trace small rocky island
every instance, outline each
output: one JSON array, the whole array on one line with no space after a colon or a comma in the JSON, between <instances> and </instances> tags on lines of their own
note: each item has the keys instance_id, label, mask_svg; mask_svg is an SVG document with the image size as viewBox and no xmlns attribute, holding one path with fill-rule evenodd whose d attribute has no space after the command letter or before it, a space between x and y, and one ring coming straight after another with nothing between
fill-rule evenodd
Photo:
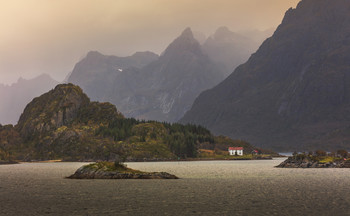
<instances>
[{"instance_id":1,"label":"small rocky island","mask_svg":"<svg viewBox=\"0 0 350 216\"><path fill-rule=\"evenodd\" d=\"M178 179L178 177L165 172L145 172L128 168L123 163L113 162L98 162L94 163L80 167L75 173L67 178L74 179Z\"/></svg>"},{"instance_id":2,"label":"small rocky island","mask_svg":"<svg viewBox=\"0 0 350 216\"><path fill-rule=\"evenodd\" d=\"M295 154L287 159L277 166L275 167L280 168L350 168L350 161L343 157L335 156L324 155L300 154Z\"/></svg>"}]
</instances>

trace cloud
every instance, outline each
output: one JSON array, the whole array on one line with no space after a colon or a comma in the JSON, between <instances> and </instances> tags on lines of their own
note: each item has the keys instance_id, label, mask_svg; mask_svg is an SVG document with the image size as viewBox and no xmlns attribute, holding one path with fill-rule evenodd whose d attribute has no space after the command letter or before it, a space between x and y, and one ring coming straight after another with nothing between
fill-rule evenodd
<instances>
[{"instance_id":1,"label":"cloud","mask_svg":"<svg viewBox=\"0 0 350 216\"><path fill-rule=\"evenodd\" d=\"M265 29L277 26L280 22L286 9L296 5L298 0L179 0L74 0L25 0L1 0L0 5L0 82L6 83L13 82L20 76L30 78L42 73L48 73L57 79L62 80L68 72L72 70L75 63L90 50L98 50L105 54L129 55L136 51L150 50L159 53L185 28L189 26L195 30L210 34L218 27L225 25L234 31L252 29Z\"/></svg>"}]
</instances>

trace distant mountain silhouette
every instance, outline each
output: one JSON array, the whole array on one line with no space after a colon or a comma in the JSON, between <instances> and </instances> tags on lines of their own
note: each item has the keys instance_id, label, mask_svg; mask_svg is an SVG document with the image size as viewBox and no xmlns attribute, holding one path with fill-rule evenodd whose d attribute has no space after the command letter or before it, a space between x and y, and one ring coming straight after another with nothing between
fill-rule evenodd
<instances>
[{"instance_id":1,"label":"distant mountain silhouette","mask_svg":"<svg viewBox=\"0 0 350 216\"><path fill-rule=\"evenodd\" d=\"M319 148L331 151L342 148L350 150L350 5L350 0L302 0L295 9L288 9L282 22L272 37L266 40L255 54L250 58L248 62L240 66L228 78L212 89L204 92L196 99L193 106L180 122L201 124L217 133L246 140L256 145L277 150L310 150Z\"/></svg>"},{"instance_id":2,"label":"distant mountain silhouette","mask_svg":"<svg viewBox=\"0 0 350 216\"><path fill-rule=\"evenodd\" d=\"M157 60L159 56L151 52L138 52L133 55L128 57L106 56L96 51L90 51L86 57L76 64L67 81L69 83L73 83L79 85L89 96L93 100L102 101L106 101L106 97L111 89L113 88L114 82L122 73L126 69L131 67L140 68L148 64L153 61Z\"/></svg>"},{"instance_id":3,"label":"distant mountain silhouette","mask_svg":"<svg viewBox=\"0 0 350 216\"><path fill-rule=\"evenodd\" d=\"M203 47L204 52L206 52L212 60L223 65L225 68L226 76L230 75L234 70L238 66L246 62L253 52L254 53L258 48L261 43L237 33L232 32L226 27L219 27L217 31L204 42Z\"/></svg>"},{"instance_id":4,"label":"distant mountain silhouette","mask_svg":"<svg viewBox=\"0 0 350 216\"><path fill-rule=\"evenodd\" d=\"M191 106L194 100L202 91L210 88L217 84L224 79L224 74L223 69L216 64L203 52L200 44L194 37L190 28L186 28L179 37L172 42L158 59L150 53L142 57L148 56L147 61L143 61L142 64L136 64L132 61L127 64L121 65L119 57L105 56L96 52L89 53L88 56L76 65L68 81L81 86L88 96L94 100L103 101L109 101L116 105L127 117L134 117L142 119L174 122L180 119L183 115Z\"/></svg>"},{"instance_id":5,"label":"distant mountain silhouette","mask_svg":"<svg viewBox=\"0 0 350 216\"><path fill-rule=\"evenodd\" d=\"M13 124L17 123L22 112L27 104L35 97L37 97L56 86L58 82L52 79L49 75L44 74L37 77L28 80L21 78L15 83L9 86L0 84L0 124Z\"/></svg>"}]
</instances>

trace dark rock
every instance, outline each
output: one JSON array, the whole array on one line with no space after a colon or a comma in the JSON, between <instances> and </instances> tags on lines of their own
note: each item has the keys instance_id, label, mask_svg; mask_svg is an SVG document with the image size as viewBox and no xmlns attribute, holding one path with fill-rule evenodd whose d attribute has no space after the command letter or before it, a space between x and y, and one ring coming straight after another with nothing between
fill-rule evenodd
<instances>
[{"instance_id":1,"label":"dark rock","mask_svg":"<svg viewBox=\"0 0 350 216\"><path fill-rule=\"evenodd\" d=\"M323 163L321 163L317 161L312 161L312 160L308 158L309 162L305 162L304 163L305 159L299 159L295 157L290 157L284 161L277 166L275 167L280 168L350 168L350 166L348 166L350 163L350 161L338 161Z\"/></svg>"},{"instance_id":2,"label":"dark rock","mask_svg":"<svg viewBox=\"0 0 350 216\"><path fill-rule=\"evenodd\" d=\"M0 161L0 165L5 165L14 164L18 164L18 162L12 161Z\"/></svg>"},{"instance_id":3,"label":"dark rock","mask_svg":"<svg viewBox=\"0 0 350 216\"><path fill-rule=\"evenodd\" d=\"M175 176L165 172L143 172L135 170L133 170L125 168L125 170L121 171L116 171L118 170L110 171L103 168L105 167L92 167L89 165L80 168L72 175L66 178L75 179L177 179L179 178Z\"/></svg>"}]
</instances>

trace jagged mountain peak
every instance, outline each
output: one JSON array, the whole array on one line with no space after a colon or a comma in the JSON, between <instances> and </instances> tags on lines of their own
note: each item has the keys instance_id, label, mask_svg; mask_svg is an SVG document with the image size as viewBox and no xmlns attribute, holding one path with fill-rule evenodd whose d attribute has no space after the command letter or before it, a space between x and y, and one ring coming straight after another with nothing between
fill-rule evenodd
<instances>
[{"instance_id":1,"label":"jagged mountain peak","mask_svg":"<svg viewBox=\"0 0 350 216\"><path fill-rule=\"evenodd\" d=\"M181 35L172 42L163 53L162 57L170 57L174 55L181 55L187 52L193 53L199 55L203 55L200 44L194 37L191 29L190 28L186 28L181 34Z\"/></svg>"},{"instance_id":2,"label":"jagged mountain peak","mask_svg":"<svg viewBox=\"0 0 350 216\"><path fill-rule=\"evenodd\" d=\"M89 51L86 56L86 58L90 59L91 58L100 58L104 56L104 55L97 51Z\"/></svg>"},{"instance_id":3,"label":"jagged mountain peak","mask_svg":"<svg viewBox=\"0 0 350 216\"><path fill-rule=\"evenodd\" d=\"M193 38L194 39L193 33L190 27L188 27L182 32L180 37L184 38L188 38L192 39Z\"/></svg>"},{"instance_id":4,"label":"jagged mountain peak","mask_svg":"<svg viewBox=\"0 0 350 216\"><path fill-rule=\"evenodd\" d=\"M208 38L210 40L212 38L216 40L224 41L241 40L249 40L249 39L239 34L232 31L227 27L225 26L221 26L223 27L219 27L212 36Z\"/></svg>"}]
</instances>

